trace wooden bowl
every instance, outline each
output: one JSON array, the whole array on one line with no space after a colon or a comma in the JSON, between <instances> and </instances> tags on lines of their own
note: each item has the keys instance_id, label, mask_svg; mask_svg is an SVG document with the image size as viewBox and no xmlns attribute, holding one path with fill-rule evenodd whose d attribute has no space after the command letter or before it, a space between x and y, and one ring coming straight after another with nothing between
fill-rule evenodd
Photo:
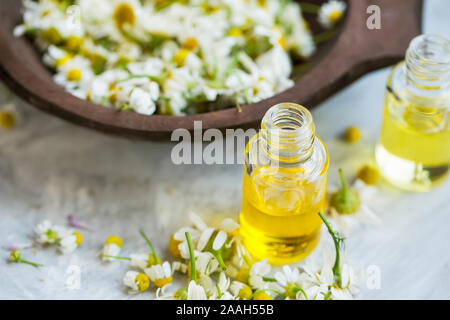
<instances>
[{"instance_id":1,"label":"wooden bowl","mask_svg":"<svg viewBox=\"0 0 450 320\"><path fill-rule=\"evenodd\" d=\"M24 37L17 38L12 35L13 28L21 22L21 0L1 0L0 17L0 76L9 87L29 103L40 109L77 124L109 133L128 137L146 139L169 139L172 131L178 128L192 130L194 121L202 121L203 130L210 128L239 128L257 127L266 110L273 105L282 102L296 102L308 107L312 107L367 72L392 64L402 59L411 39L421 33L422 0L349 0L345 19L341 22L337 35L320 47L310 62L311 68L296 82L295 86L266 100L242 107L242 113L233 108L201 114L184 116L143 115L128 111L119 111L101 106L76 98L54 83L52 79L52 72L43 65L40 54L29 40ZM365 11L373 3L381 7L381 30L369 30L366 25L366 20L370 15ZM314 15L304 15L315 30L317 26ZM324 1L310 1L320 3Z\"/></svg>"}]
</instances>

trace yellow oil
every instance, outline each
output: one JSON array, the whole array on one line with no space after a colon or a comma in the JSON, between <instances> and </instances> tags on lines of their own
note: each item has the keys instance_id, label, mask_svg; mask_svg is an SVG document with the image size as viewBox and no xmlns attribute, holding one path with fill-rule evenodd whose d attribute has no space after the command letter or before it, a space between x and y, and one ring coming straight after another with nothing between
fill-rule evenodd
<instances>
[{"instance_id":1,"label":"yellow oil","mask_svg":"<svg viewBox=\"0 0 450 320\"><path fill-rule=\"evenodd\" d=\"M258 260L268 258L270 264L284 264L299 261L308 255L315 247L319 241L321 222L318 212L323 212L325 207L327 170L328 164L322 172L312 180L305 177L303 168L282 168L267 166L260 166L249 175L245 165L243 177L243 202L240 216L241 232L246 248L254 258Z\"/></svg>"},{"instance_id":2,"label":"yellow oil","mask_svg":"<svg viewBox=\"0 0 450 320\"><path fill-rule=\"evenodd\" d=\"M450 168L450 114L447 107L437 104L432 99L426 100L422 99L420 103L413 104L409 102L400 101L393 95L388 93L386 97L382 128L379 143L376 150L376 158L382 174L388 181L401 188L416 191L425 191L445 180Z\"/></svg>"}]
</instances>

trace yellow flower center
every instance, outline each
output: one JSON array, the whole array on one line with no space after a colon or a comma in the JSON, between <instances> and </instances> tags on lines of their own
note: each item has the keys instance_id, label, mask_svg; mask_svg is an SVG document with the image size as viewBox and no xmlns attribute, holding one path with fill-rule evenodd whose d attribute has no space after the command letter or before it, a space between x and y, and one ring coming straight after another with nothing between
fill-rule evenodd
<instances>
[{"instance_id":1,"label":"yellow flower center","mask_svg":"<svg viewBox=\"0 0 450 320\"><path fill-rule=\"evenodd\" d=\"M228 36L234 37L238 37L242 36L243 33L241 29L236 27L237 28L232 28L227 32Z\"/></svg>"},{"instance_id":2,"label":"yellow flower center","mask_svg":"<svg viewBox=\"0 0 450 320\"><path fill-rule=\"evenodd\" d=\"M208 14L211 14L220 9L220 6L214 6L208 3L208 1L205 1L201 6L204 12Z\"/></svg>"},{"instance_id":3,"label":"yellow flower center","mask_svg":"<svg viewBox=\"0 0 450 320\"><path fill-rule=\"evenodd\" d=\"M286 48L286 40L284 36L280 36L282 37L278 38L278 42L279 44L283 49L284 51Z\"/></svg>"},{"instance_id":4,"label":"yellow flower center","mask_svg":"<svg viewBox=\"0 0 450 320\"><path fill-rule=\"evenodd\" d=\"M265 0L258 0L257 2L259 6L264 8L265 7L267 6L267 1Z\"/></svg>"},{"instance_id":5,"label":"yellow flower center","mask_svg":"<svg viewBox=\"0 0 450 320\"><path fill-rule=\"evenodd\" d=\"M73 232L73 234L76 238L76 242L77 246L80 246L83 241L83 236L78 232Z\"/></svg>"},{"instance_id":6,"label":"yellow flower center","mask_svg":"<svg viewBox=\"0 0 450 320\"><path fill-rule=\"evenodd\" d=\"M71 35L66 41L65 45L68 50L75 52L79 51L83 43L83 38L81 38L77 36Z\"/></svg>"},{"instance_id":7,"label":"yellow flower center","mask_svg":"<svg viewBox=\"0 0 450 320\"><path fill-rule=\"evenodd\" d=\"M199 46L198 42L195 37L190 37L188 38L187 38L184 44L184 47L188 50L193 50Z\"/></svg>"},{"instance_id":8,"label":"yellow flower center","mask_svg":"<svg viewBox=\"0 0 450 320\"><path fill-rule=\"evenodd\" d=\"M272 300L271 296L264 292L260 292L256 294L253 298L253 300Z\"/></svg>"},{"instance_id":9,"label":"yellow flower center","mask_svg":"<svg viewBox=\"0 0 450 320\"><path fill-rule=\"evenodd\" d=\"M182 67L184 64L187 57L190 52L190 50L186 49L181 49L175 54L174 59L175 64L179 67Z\"/></svg>"},{"instance_id":10,"label":"yellow flower center","mask_svg":"<svg viewBox=\"0 0 450 320\"><path fill-rule=\"evenodd\" d=\"M122 3L116 7L114 14L114 20L116 24L117 28L122 29L125 24L134 25L136 18L133 7L131 5L124 3Z\"/></svg>"},{"instance_id":11,"label":"yellow flower center","mask_svg":"<svg viewBox=\"0 0 450 320\"><path fill-rule=\"evenodd\" d=\"M70 81L80 81L82 76L82 74L81 70L77 69L71 69L67 74L67 80Z\"/></svg>"},{"instance_id":12,"label":"yellow flower center","mask_svg":"<svg viewBox=\"0 0 450 320\"><path fill-rule=\"evenodd\" d=\"M161 288L166 285L172 282L173 279L171 275L170 277L160 279L156 279L154 282L155 286L158 286L156 287Z\"/></svg>"},{"instance_id":13,"label":"yellow flower center","mask_svg":"<svg viewBox=\"0 0 450 320\"><path fill-rule=\"evenodd\" d=\"M240 282L244 283L248 283L249 272L249 268L241 268L236 275L235 279Z\"/></svg>"},{"instance_id":14,"label":"yellow flower center","mask_svg":"<svg viewBox=\"0 0 450 320\"><path fill-rule=\"evenodd\" d=\"M135 279L135 283L136 283L140 292L147 290L150 284L150 281L147 275L143 273L139 273L136 277Z\"/></svg>"},{"instance_id":15,"label":"yellow flower center","mask_svg":"<svg viewBox=\"0 0 450 320\"><path fill-rule=\"evenodd\" d=\"M377 168L369 165L364 165L364 166L360 168L357 174L358 178L368 185L374 185L378 182L379 178L379 172Z\"/></svg>"},{"instance_id":16,"label":"yellow flower center","mask_svg":"<svg viewBox=\"0 0 450 320\"><path fill-rule=\"evenodd\" d=\"M252 290L251 289L248 285L244 285L240 290L238 294L239 298L244 300L249 298L252 294Z\"/></svg>"},{"instance_id":17,"label":"yellow flower center","mask_svg":"<svg viewBox=\"0 0 450 320\"><path fill-rule=\"evenodd\" d=\"M119 236L111 235L105 240L105 244L115 244L120 247L124 246L123 245L123 242L121 238Z\"/></svg>"},{"instance_id":18,"label":"yellow flower center","mask_svg":"<svg viewBox=\"0 0 450 320\"><path fill-rule=\"evenodd\" d=\"M361 133L360 130L356 127L350 127L346 129L344 133L344 137L345 141L352 143L358 142L361 137Z\"/></svg>"},{"instance_id":19,"label":"yellow flower center","mask_svg":"<svg viewBox=\"0 0 450 320\"><path fill-rule=\"evenodd\" d=\"M172 234L169 240L168 248L170 253L171 253L174 258L181 258L181 253L179 249L179 245L181 242L182 241L175 240L174 235Z\"/></svg>"},{"instance_id":20,"label":"yellow flower center","mask_svg":"<svg viewBox=\"0 0 450 320\"><path fill-rule=\"evenodd\" d=\"M55 62L55 66L58 67L59 67L65 64L70 60L72 59L72 56L70 55L65 55L65 56L61 58L56 60Z\"/></svg>"},{"instance_id":21,"label":"yellow flower center","mask_svg":"<svg viewBox=\"0 0 450 320\"><path fill-rule=\"evenodd\" d=\"M51 27L42 32L42 38L51 44L55 44L56 45L62 42L63 40L63 38L59 31L54 27Z\"/></svg>"},{"instance_id":22,"label":"yellow flower center","mask_svg":"<svg viewBox=\"0 0 450 320\"><path fill-rule=\"evenodd\" d=\"M148 256L147 265L147 267L152 267L150 266L161 264L161 259L158 257L155 259L154 255L151 252Z\"/></svg>"},{"instance_id":23,"label":"yellow flower center","mask_svg":"<svg viewBox=\"0 0 450 320\"><path fill-rule=\"evenodd\" d=\"M336 24L342 17L343 15L342 11L334 11L332 12L331 12L329 16L329 20L332 24Z\"/></svg>"},{"instance_id":24,"label":"yellow flower center","mask_svg":"<svg viewBox=\"0 0 450 320\"><path fill-rule=\"evenodd\" d=\"M0 128L7 129L11 129L15 124L15 118L12 112L8 111L2 111L4 112L0 112Z\"/></svg>"}]
</instances>

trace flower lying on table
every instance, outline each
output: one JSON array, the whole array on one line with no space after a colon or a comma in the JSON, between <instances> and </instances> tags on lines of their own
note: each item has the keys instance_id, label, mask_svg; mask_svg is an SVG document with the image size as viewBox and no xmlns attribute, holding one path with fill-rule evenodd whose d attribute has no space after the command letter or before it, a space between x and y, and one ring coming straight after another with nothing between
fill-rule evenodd
<instances>
[{"instance_id":1,"label":"flower lying on table","mask_svg":"<svg viewBox=\"0 0 450 320\"><path fill-rule=\"evenodd\" d=\"M130 261L130 267L141 271L128 271L122 282L135 293L144 291L152 285L156 288L156 299L192 300L219 299L227 300L246 299L258 300L283 299L352 299L358 292L357 286L358 280L351 266L344 259L342 248L343 239L331 226L323 215L319 214L334 242L336 254L333 261L331 254L325 255L323 263L320 267L310 264L305 264L301 267L285 267L271 276L272 267L265 260L254 262L242 246L238 232L239 224L228 218L222 221L217 228L209 227L196 215L191 213L190 217L193 225L181 228L170 237L169 244L170 251L177 260L171 264L167 261L163 262L157 255L149 238L141 230L140 233L148 244L151 250L150 254L134 255L129 257L111 256L106 257ZM173 285L173 273L178 272L184 274L186 270L189 280L185 286L171 291ZM184 232L184 240L180 237ZM146 285L147 278L150 284Z\"/></svg>"},{"instance_id":2,"label":"flower lying on table","mask_svg":"<svg viewBox=\"0 0 450 320\"><path fill-rule=\"evenodd\" d=\"M328 211L327 212L331 219L338 224L340 230L347 236L362 223L373 225L377 225L381 224L381 220L371 209L367 204L373 196L376 191L374 186L369 185L375 183L378 178L373 171L376 169L371 168L369 169L364 169L364 172L358 172L358 178L350 188L342 170L339 168L339 174L341 182L341 188L331 192ZM370 183L370 184L365 183L361 178Z\"/></svg>"},{"instance_id":3,"label":"flower lying on table","mask_svg":"<svg viewBox=\"0 0 450 320\"><path fill-rule=\"evenodd\" d=\"M46 220L39 224L35 227L36 241L41 244L48 245L57 245L60 252L64 254L70 253L80 246L83 241L83 237L80 233L68 228L62 226L52 225L50 221Z\"/></svg>"}]
</instances>

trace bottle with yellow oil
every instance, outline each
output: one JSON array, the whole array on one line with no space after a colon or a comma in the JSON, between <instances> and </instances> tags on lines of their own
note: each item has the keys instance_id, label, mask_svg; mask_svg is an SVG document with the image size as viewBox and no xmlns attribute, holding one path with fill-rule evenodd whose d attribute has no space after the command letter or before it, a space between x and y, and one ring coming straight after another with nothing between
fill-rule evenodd
<instances>
[{"instance_id":1,"label":"bottle with yellow oil","mask_svg":"<svg viewBox=\"0 0 450 320\"><path fill-rule=\"evenodd\" d=\"M310 253L318 243L320 236L321 220L317 212L325 209L327 178L329 158L325 145L315 134L315 128L311 114L305 107L291 103L281 103L269 109L262 120L260 132L251 139L246 147L244 161L242 206L240 215L241 233L245 247L255 259L269 259L270 264L284 264L299 261Z\"/></svg>"},{"instance_id":2,"label":"bottle with yellow oil","mask_svg":"<svg viewBox=\"0 0 450 320\"><path fill-rule=\"evenodd\" d=\"M430 35L421 35L412 40L406 54L406 59L395 67L388 78L383 121L379 142L376 148L375 155L381 173L389 182L403 189L415 191L425 191L445 180L450 168L450 41L440 36Z\"/></svg>"}]
</instances>

